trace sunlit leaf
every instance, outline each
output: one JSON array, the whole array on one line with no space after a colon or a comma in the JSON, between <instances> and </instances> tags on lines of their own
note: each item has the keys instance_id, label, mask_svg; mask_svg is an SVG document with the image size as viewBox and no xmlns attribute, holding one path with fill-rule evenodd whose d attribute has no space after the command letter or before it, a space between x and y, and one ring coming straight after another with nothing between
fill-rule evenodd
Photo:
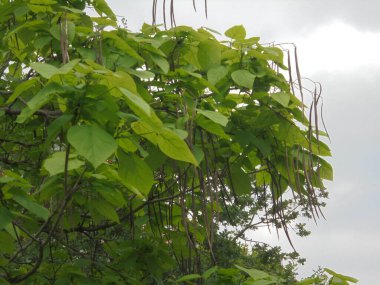
<instances>
[{"instance_id":1,"label":"sunlit leaf","mask_svg":"<svg viewBox=\"0 0 380 285\"><path fill-rule=\"evenodd\" d=\"M233 39L239 40L243 40L246 36L246 32L245 28L241 25L237 25L228 29L225 33L226 36Z\"/></svg>"},{"instance_id":2,"label":"sunlit leaf","mask_svg":"<svg viewBox=\"0 0 380 285\"><path fill-rule=\"evenodd\" d=\"M66 152L56 152L49 158L44 161L43 166L49 173L52 176L58 174L63 173L65 170ZM68 171L72 170L77 169L84 165L84 161L79 160L74 157L76 156L69 156L68 163Z\"/></svg>"}]
</instances>

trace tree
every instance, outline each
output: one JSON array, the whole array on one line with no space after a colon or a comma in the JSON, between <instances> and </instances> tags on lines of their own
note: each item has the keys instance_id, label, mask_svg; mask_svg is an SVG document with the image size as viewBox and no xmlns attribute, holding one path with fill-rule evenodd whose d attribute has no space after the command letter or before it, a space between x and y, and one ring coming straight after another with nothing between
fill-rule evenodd
<instances>
[{"instance_id":1,"label":"tree","mask_svg":"<svg viewBox=\"0 0 380 285\"><path fill-rule=\"evenodd\" d=\"M218 242L224 239L240 250L239 241L245 238L245 231L261 225L272 224L288 233L288 224L296 219L298 215L316 216L320 214L320 198L326 195L322 180L332 178L332 167L321 157L330 155L329 147L318 138L325 133L312 126L304 112L307 106L294 95L291 84L278 69L286 70L281 48L261 45L258 37L247 38L243 26L236 26L226 31L227 41L218 41L213 31L181 26L166 30L145 24L137 34L118 26L115 15L104 0L83 1L49 0L15 0L0 2L0 27L2 38L0 46L0 126L0 244L0 282L30 284L162 284L203 281L207 284L238 284L262 279L272 283L296 282L291 274L284 280L281 253L273 251L276 260L272 268L264 267L270 273L242 267L259 258L242 251L236 262L247 259L235 268L224 269L213 266L222 263ZM92 5L100 17L89 17L84 11L86 5ZM221 233L230 226L236 227L237 231Z\"/></svg>"}]
</instances>

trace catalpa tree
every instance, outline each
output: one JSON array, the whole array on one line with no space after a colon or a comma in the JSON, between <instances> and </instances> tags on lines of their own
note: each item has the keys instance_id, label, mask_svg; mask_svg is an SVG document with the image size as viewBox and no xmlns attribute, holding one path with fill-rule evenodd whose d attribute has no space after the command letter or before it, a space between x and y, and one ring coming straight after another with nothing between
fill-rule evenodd
<instances>
[{"instance_id":1,"label":"catalpa tree","mask_svg":"<svg viewBox=\"0 0 380 285\"><path fill-rule=\"evenodd\" d=\"M229 232L224 237L237 246L247 231L262 225L272 225L288 233L288 225L300 215L320 216L321 197L326 197L323 179L332 180L332 168L322 157L331 155L328 146L319 139L324 133L310 123L316 114L317 96L309 109L295 95L292 74L284 64L282 50L278 47L261 45L257 37L247 38L243 26L234 26L225 33L227 40L219 41L212 30L180 26L165 30L146 24L136 33L119 26L114 14L104 0L74 1L58 0L0 1L0 190L0 284L166 284L186 282L209 284L252 284L291 282L261 271L241 267L226 269L214 266L220 263L214 243L224 229L235 227L236 231ZM86 6L93 8L99 16L91 17L85 13ZM336 280L350 280L334 273ZM301 85L298 69L297 86Z\"/></svg>"}]
</instances>

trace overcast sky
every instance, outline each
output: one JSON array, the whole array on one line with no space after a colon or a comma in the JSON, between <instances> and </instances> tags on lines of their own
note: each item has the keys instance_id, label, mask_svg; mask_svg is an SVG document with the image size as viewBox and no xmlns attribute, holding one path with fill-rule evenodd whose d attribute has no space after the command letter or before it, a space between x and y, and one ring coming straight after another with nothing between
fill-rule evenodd
<instances>
[{"instance_id":1,"label":"overcast sky","mask_svg":"<svg viewBox=\"0 0 380 285\"><path fill-rule=\"evenodd\" d=\"M307 264L300 269L300 276L308 276L319 265L360 279L359 285L378 285L380 269L380 169L379 165L380 161L380 96L379 92L380 76L380 1L372 0L208 0L209 14L208 21L204 17L203 0L197 0L198 13L193 13L192 0L176 0L175 4L177 25L205 26L223 32L232 25L243 24L246 28L249 36L260 36L263 42L294 42L298 48L302 75L323 83L324 115L331 138L332 162L335 173L334 182L327 185L331 195L324 213L328 221L320 220L317 226L310 222L311 236L307 238L293 238L293 243L301 255L307 259ZM135 31L145 22L151 23L151 0L110 0L109 2L118 15L125 16L128 22L128 28ZM286 249L291 250L285 238L278 239L274 236L269 238L271 243L281 245Z\"/></svg>"}]
</instances>

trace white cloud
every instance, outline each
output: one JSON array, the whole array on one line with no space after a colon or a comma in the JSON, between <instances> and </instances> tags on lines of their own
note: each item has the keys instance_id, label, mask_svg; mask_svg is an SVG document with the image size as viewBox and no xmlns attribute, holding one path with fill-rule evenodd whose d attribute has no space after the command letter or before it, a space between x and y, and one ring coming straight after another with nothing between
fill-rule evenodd
<instances>
[{"instance_id":1,"label":"white cloud","mask_svg":"<svg viewBox=\"0 0 380 285\"><path fill-rule=\"evenodd\" d=\"M322 26L318 28L307 36L296 41L299 51L301 59L302 70L307 73L312 73L320 71L330 72L335 71L356 71L359 73L364 73L366 68L380 64L380 58L379 54L380 46L380 32L376 33L367 31L361 31L340 21L335 21L330 24Z\"/></svg>"}]
</instances>

